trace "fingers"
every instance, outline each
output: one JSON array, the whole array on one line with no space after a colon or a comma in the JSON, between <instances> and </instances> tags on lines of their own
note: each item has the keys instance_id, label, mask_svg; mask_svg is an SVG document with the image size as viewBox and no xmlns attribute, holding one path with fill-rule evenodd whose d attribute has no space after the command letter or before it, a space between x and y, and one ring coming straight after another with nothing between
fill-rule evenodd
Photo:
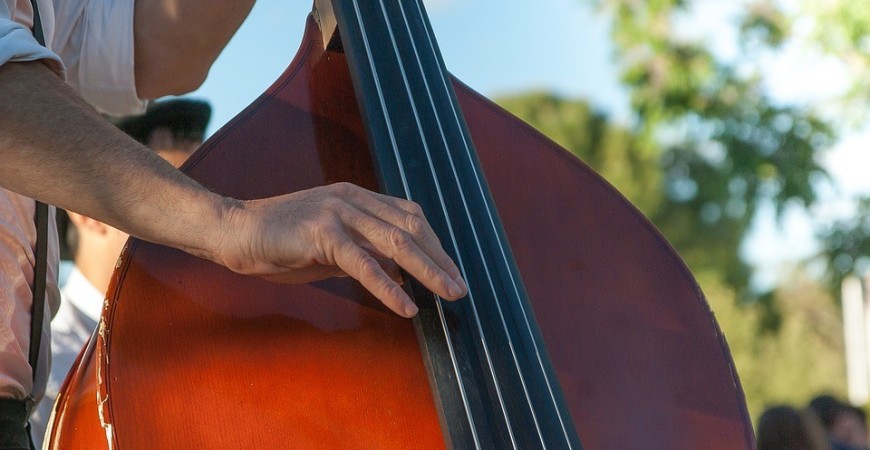
<instances>
[{"instance_id":1,"label":"fingers","mask_svg":"<svg viewBox=\"0 0 870 450\"><path fill-rule=\"evenodd\" d=\"M416 203L368 191L351 185L350 189L357 188L359 196L353 196L354 204L358 209L391 225L403 231L412 238L415 247L408 249L414 251L421 250L424 257L424 265L429 266L431 262L446 273L452 285L458 286L459 296L464 295L467 289L459 269L442 247L440 242L423 214L422 210ZM398 233L387 237L391 242L393 247L406 245L405 235ZM455 295L446 295L442 292L438 294L447 299L457 299ZM399 254L385 254L391 258ZM396 262L408 270L401 261Z\"/></svg>"},{"instance_id":2,"label":"fingers","mask_svg":"<svg viewBox=\"0 0 870 450\"><path fill-rule=\"evenodd\" d=\"M402 271L399 265L392 260L383 256L376 252L370 252L371 255L376 259L378 263L388 276L394 281L400 285L404 284L404 280L402 275Z\"/></svg>"},{"instance_id":3,"label":"fingers","mask_svg":"<svg viewBox=\"0 0 870 450\"><path fill-rule=\"evenodd\" d=\"M445 271L453 281L465 289L460 270L449 256L443 249L442 245L424 216L420 207L415 203L400 199L388 198L389 201L394 203L397 209L388 212L384 211L388 223L408 232L423 251L431 257L432 261ZM391 213L399 210L399 214Z\"/></svg>"},{"instance_id":4,"label":"fingers","mask_svg":"<svg viewBox=\"0 0 870 450\"><path fill-rule=\"evenodd\" d=\"M350 239L345 239L336 246L335 263L345 272L357 280L386 306L397 314L407 318L414 317L419 310L398 284L386 274L374 257L369 254Z\"/></svg>"},{"instance_id":5,"label":"fingers","mask_svg":"<svg viewBox=\"0 0 870 450\"><path fill-rule=\"evenodd\" d=\"M441 265L435 263L428 253L421 248L412 234L402 229L359 211L347 210L342 220L353 225L355 232L360 234L373 248L376 252L394 261L426 287L443 298L450 300L455 300L465 295L465 288L458 283ZM448 256L447 260L452 267L452 262ZM438 247L439 253L445 253Z\"/></svg>"}]
</instances>

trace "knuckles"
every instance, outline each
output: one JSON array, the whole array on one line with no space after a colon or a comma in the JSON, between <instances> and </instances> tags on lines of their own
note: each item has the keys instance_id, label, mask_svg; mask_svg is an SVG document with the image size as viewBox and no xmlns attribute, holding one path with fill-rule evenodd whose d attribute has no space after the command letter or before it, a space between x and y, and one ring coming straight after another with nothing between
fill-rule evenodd
<instances>
[{"instance_id":1,"label":"knuckles","mask_svg":"<svg viewBox=\"0 0 870 450\"><path fill-rule=\"evenodd\" d=\"M421 206L415 202L406 200L405 202L404 209L410 214L419 218L423 218L424 214Z\"/></svg>"},{"instance_id":2,"label":"knuckles","mask_svg":"<svg viewBox=\"0 0 870 450\"><path fill-rule=\"evenodd\" d=\"M425 220L416 215L410 214L405 217L405 228L407 232L415 236L420 236L424 235L427 228Z\"/></svg>"},{"instance_id":3,"label":"knuckles","mask_svg":"<svg viewBox=\"0 0 870 450\"><path fill-rule=\"evenodd\" d=\"M392 227L388 232L388 237L391 247L398 253L402 253L408 251L413 245L413 240L409 234L398 228Z\"/></svg>"},{"instance_id":4,"label":"knuckles","mask_svg":"<svg viewBox=\"0 0 870 450\"><path fill-rule=\"evenodd\" d=\"M350 196L355 195L357 191L362 189L351 183L347 182L338 182L333 184L323 187L327 189L332 193L339 196Z\"/></svg>"},{"instance_id":5,"label":"knuckles","mask_svg":"<svg viewBox=\"0 0 870 450\"><path fill-rule=\"evenodd\" d=\"M360 252L360 254L358 255L356 264L360 273L364 274L368 277L376 277L381 278L380 275L382 271L380 266L376 259L364 252Z\"/></svg>"}]
</instances>

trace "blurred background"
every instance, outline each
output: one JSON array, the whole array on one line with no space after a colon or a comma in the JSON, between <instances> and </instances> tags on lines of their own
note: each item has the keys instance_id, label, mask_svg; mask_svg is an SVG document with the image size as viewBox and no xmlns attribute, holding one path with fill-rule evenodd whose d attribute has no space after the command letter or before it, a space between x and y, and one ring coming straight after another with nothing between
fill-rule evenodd
<instances>
[{"instance_id":1,"label":"blurred background","mask_svg":"<svg viewBox=\"0 0 870 450\"><path fill-rule=\"evenodd\" d=\"M770 405L788 404L800 407L823 392L863 408L868 401L864 281L870 267L870 106L870 8L863 2L840 0L723 1L713 0L431 0L426 3L448 67L456 76L548 135L602 174L655 223L682 255L699 281L725 333L743 383L753 421ZM259 95L278 77L295 54L310 3L261 0L213 69L204 86L190 96L211 101L215 112L208 133L213 133Z\"/></svg>"}]
</instances>

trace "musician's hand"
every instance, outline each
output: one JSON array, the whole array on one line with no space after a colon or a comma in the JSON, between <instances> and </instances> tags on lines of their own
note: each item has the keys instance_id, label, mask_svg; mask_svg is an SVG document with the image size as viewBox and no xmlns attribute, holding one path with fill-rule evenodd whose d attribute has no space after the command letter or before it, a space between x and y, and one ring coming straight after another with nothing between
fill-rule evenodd
<instances>
[{"instance_id":1,"label":"musician's hand","mask_svg":"<svg viewBox=\"0 0 870 450\"><path fill-rule=\"evenodd\" d=\"M230 213L226 231L217 256L217 260L236 272L257 275L272 281L294 283L308 282L335 276L352 276L395 313L407 317L415 316L417 308L396 281L398 274L398 265L443 299L454 300L464 296L467 290L457 267L445 252L416 203L377 194L347 183L341 183L267 199L243 202Z\"/></svg>"}]
</instances>

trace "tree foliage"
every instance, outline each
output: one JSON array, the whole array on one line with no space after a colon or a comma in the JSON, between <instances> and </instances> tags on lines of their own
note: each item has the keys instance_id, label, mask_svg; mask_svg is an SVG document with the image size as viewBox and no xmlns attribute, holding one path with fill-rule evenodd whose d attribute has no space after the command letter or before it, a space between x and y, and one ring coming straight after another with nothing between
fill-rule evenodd
<instances>
[{"instance_id":1,"label":"tree foliage","mask_svg":"<svg viewBox=\"0 0 870 450\"><path fill-rule=\"evenodd\" d=\"M804 22L808 31L801 41L804 46L834 57L851 76L851 86L843 92L839 101L840 111L847 111L860 122L867 118L867 102L870 97L870 80L867 76L870 71L870 10L865 2L850 0L800 0L791 20Z\"/></svg>"},{"instance_id":2,"label":"tree foliage","mask_svg":"<svg viewBox=\"0 0 870 450\"><path fill-rule=\"evenodd\" d=\"M807 31L799 42L803 47L818 51L834 59L849 76L850 84L834 102L841 127L867 127L868 114L867 102L870 98L870 53L870 10L866 3L847 0L800 0L791 20L804 22ZM823 224L822 235L822 255L827 267L828 280L833 288L839 286L844 277L854 273L862 276L870 273L870 197L865 196L855 200L855 210L853 216L840 219L831 224Z\"/></svg>"},{"instance_id":3,"label":"tree foliage","mask_svg":"<svg viewBox=\"0 0 870 450\"><path fill-rule=\"evenodd\" d=\"M858 200L856 215L838 220L826 228L822 234L823 239L822 254L828 268L827 273L830 286L835 287L840 286L844 278L855 273L866 274L870 271L870 198L863 198Z\"/></svg>"},{"instance_id":4,"label":"tree foliage","mask_svg":"<svg viewBox=\"0 0 870 450\"><path fill-rule=\"evenodd\" d=\"M789 25L782 14L769 3L752 4L744 13L740 30L746 56L742 61L722 61L702 42L685 38L677 32L674 23L688 14L689 2L677 0L598 0L595 4L610 13L617 60L620 65L623 83L629 90L635 115L632 131L638 140L638 147L656 149L663 174L665 200L650 215L695 270L715 269L722 273L728 284L742 294L751 272L740 256L739 249L762 206L771 203L779 213L790 204L809 206L817 199L813 181L826 175L819 162L822 151L830 146L834 137L832 129L810 109L801 106L777 104L765 93L752 65L752 53L781 44Z\"/></svg>"},{"instance_id":5,"label":"tree foliage","mask_svg":"<svg viewBox=\"0 0 870 450\"><path fill-rule=\"evenodd\" d=\"M499 103L555 140L599 172L650 217L682 255L702 285L729 342L754 417L771 403L789 402L800 405L822 391L845 395L845 370L841 322L831 293L800 273L770 293L749 293L748 284L751 269L741 257L740 248L757 216L769 204L779 213L792 204L809 208L817 201L818 180L827 177L819 159L836 138L836 126L808 106L777 103L765 92L755 58L762 52L777 52L792 36L796 16L786 13L770 0L746 4L737 27L742 56L725 62L700 41L681 36L675 23L691 14L689 0L585 0L609 14L616 60L620 66L622 82L630 93L633 118L628 125L615 125L584 101L536 92L501 98ZM827 241L831 272L848 273L870 250L870 200L861 219L841 222L829 232ZM862 39L870 63L870 45Z\"/></svg>"}]
</instances>

